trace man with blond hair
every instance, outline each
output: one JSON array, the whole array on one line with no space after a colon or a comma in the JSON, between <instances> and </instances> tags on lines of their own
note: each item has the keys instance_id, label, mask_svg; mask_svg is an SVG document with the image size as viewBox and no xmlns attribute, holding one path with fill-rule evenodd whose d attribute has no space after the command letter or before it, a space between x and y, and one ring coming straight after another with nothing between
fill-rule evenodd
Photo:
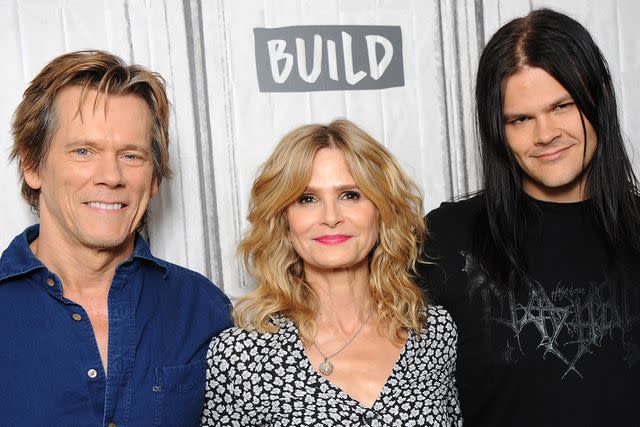
<instances>
[{"instance_id":1,"label":"man with blond hair","mask_svg":"<svg viewBox=\"0 0 640 427\"><path fill-rule=\"evenodd\" d=\"M13 146L10 158L18 160L23 196L39 216L39 224L29 227L14 239L0 259L0 369L0 425L137 425L192 425L198 422L202 404L205 370L204 360L209 338L229 326L229 301L219 289L203 276L154 257L138 231L146 220L149 199L156 194L162 179L170 175L168 152L168 124L169 108L164 83L159 75L136 65L127 66L120 58L103 51L82 51L62 55L49 62L27 87L12 122Z\"/></svg>"}]
</instances>

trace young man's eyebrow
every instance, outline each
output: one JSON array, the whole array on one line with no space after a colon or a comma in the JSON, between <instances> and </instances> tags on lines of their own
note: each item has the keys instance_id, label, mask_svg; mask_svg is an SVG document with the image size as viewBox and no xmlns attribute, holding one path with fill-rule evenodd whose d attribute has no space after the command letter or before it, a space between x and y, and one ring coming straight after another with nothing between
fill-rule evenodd
<instances>
[{"instance_id":1,"label":"young man's eyebrow","mask_svg":"<svg viewBox=\"0 0 640 427\"><path fill-rule=\"evenodd\" d=\"M569 101L573 101L573 97L569 94L565 94L547 105L545 110L550 110L561 104L565 103ZM519 112L508 112L503 114L504 121L510 121L520 117L527 117L531 115L529 113Z\"/></svg>"}]
</instances>

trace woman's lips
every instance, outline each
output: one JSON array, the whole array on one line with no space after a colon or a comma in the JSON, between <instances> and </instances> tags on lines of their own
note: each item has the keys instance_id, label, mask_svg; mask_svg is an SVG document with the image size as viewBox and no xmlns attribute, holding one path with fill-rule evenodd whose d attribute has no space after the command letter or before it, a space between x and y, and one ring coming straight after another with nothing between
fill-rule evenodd
<instances>
[{"instance_id":1,"label":"woman's lips","mask_svg":"<svg viewBox=\"0 0 640 427\"><path fill-rule=\"evenodd\" d=\"M317 242L324 245L335 245L343 243L350 239L353 236L347 235L343 235L325 235L312 239Z\"/></svg>"}]
</instances>

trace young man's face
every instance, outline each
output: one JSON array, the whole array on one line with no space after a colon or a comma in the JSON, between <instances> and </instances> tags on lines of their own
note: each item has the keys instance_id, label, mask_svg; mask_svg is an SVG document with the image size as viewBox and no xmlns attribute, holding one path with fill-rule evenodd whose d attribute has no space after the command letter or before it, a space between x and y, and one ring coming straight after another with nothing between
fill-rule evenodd
<instances>
[{"instance_id":1,"label":"young man's face","mask_svg":"<svg viewBox=\"0 0 640 427\"><path fill-rule=\"evenodd\" d=\"M49 151L39 171L25 171L25 180L32 188L40 190L39 205L41 236L46 233L68 247L89 247L99 249L117 248L124 244L132 245L134 233L147 207L149 199L157 192L158 186L154 174L151 146L151 113L144 99L134 95L123 95L97 96L96 90L88 90L78 113L81 90L80 86L71 86L60 91L55 100L56 128L51 140Z\"/></svg>"},{"instance_id":2,"label":"young man's face","mask_svg":"<svg viewBox=\"0 0 640 427\"><path fill-rule=\"evenodd\" d=\"M570 202L584 200L586 174L583 173L593 158L597 143L596 134L591 124L584 118L586 137L585 141L580 111L567 91L562 85L543 69L532 67L527 67L505 80L503 108L506 138L510 149L523 172L523 190L532 197L540 200L560 202Z\"/></svg>"}]
</instances>

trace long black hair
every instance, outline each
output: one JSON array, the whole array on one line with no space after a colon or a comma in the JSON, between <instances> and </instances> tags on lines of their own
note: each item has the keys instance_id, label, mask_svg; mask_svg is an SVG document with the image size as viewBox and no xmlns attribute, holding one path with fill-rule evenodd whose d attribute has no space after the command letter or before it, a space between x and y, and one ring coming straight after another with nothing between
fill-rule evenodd
<instances>
[{"instance_id":1,"label":"long black hair","mask_svg":"<svg viewBox=\"0 0 640 427\"><path fill-rule=\"evenodd\" d=\"M638 254L640 243L640 210L638 204L638 184L625 149L619 122L614 88L606 60L590 34L580 23L565 15L549 9L538 9L521 18L514 19L498 30L489 41L480 58L476 84L477 123L480 142L486 208L482 220L491 248L482 255L484 263L496 275L499 282L511 282L514 273L519 276L525 273L522 246L527 223L523 207L528 201L522 190L522 172L510 151L505 137L503 111L504 87L507 78L526 67L535 67L543 69L558 81L571 95L582 116L584 136L586 141L585 118L592 125L597 136L596 150L590 164L585 168L586 180L586 196L591 199L594 218L601 227L603 237L611 248L628 247Z\"/></svg>"}]
</instances>

